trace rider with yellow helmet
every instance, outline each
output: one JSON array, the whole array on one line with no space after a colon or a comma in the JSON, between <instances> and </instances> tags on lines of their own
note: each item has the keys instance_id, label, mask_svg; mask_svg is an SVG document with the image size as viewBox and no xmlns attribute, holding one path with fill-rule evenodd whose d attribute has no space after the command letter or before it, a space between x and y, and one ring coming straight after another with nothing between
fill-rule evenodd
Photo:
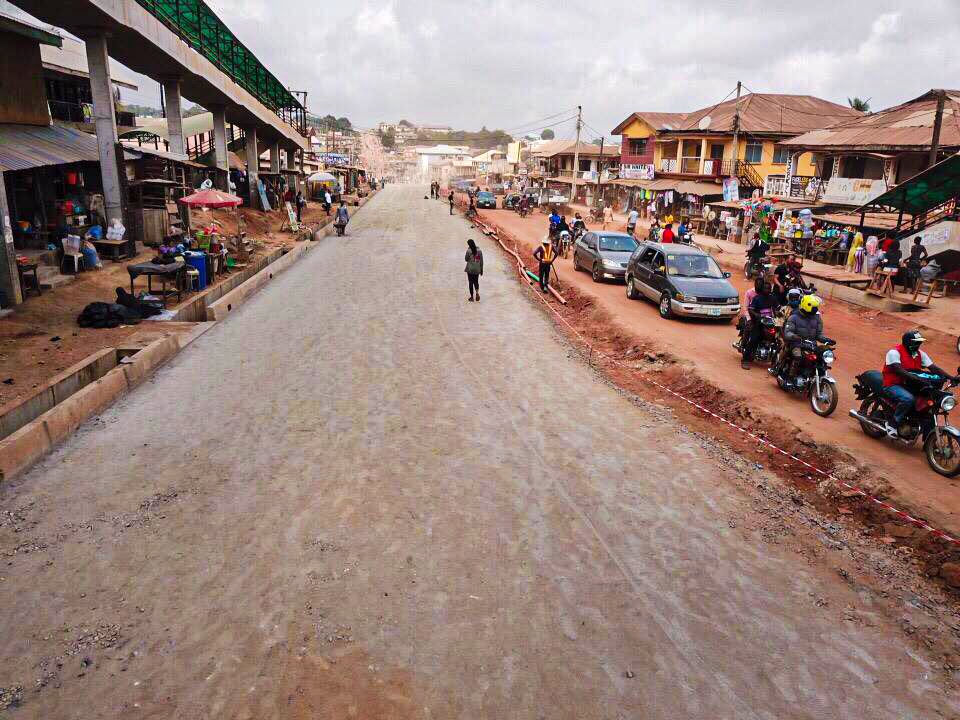
<instances>
[{"instance_id":1,"label":"rider with yellow helmet","mask_svg":"<svg viewBox=\"0 0 960 720\"><path fill-rule=\"evenodd\" d=\"M808 340L831 344L834 342L823 335L823 319L820 310L822 299L813 294L806 294L801 298L799 303L784 325L783 333L785 344L783 355L775 373L783 375L786 384L792 383L795 373L795 364L800 355L800 346L803 340Z\"/></svg>"}]
</instances>

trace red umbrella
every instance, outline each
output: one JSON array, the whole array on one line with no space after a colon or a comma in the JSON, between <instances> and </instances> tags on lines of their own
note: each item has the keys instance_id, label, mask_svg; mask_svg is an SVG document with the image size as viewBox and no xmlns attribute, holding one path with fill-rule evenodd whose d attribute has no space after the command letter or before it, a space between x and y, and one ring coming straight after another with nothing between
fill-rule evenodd
<instances>
[{"instance_id":1,"label":"red umbrella","mask_svg":"<svg viewBox=\"0 0 960 720\"><path fill-rule=\"evenodd\" d=\"M224 208L227 207L237 207L241 205L243 201L240 197L214 189L205 189L184 197L179 201L187 205L193 207Z\"/></svg>"}]
</instances>

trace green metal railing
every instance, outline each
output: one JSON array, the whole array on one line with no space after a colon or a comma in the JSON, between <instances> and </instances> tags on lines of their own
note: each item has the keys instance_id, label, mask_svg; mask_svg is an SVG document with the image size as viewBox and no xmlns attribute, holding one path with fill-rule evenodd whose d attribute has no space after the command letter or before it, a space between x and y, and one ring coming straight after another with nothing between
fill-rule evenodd
<instances>
[{"instance_id":1,"label":"green metal railing","mask_svg":"<svg viewBox=\"0 0 960 720\"><path fill-rule=\"evenodd\" d=\"M162 22L195 50L205 57L238 84L303 134L306 132L306 111L302 104L236 37L203 0L136 0L140 5Z\"/></svg>"}]
</instances>

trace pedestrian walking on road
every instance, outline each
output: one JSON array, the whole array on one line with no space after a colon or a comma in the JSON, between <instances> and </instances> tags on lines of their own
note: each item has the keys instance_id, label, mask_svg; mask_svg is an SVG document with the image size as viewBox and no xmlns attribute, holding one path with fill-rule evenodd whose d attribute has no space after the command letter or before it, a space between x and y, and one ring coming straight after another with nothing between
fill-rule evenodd
<instances>
[{"instance_id":1,"label":"pedestrian walking on road","mask_svg":"<svg viewBox=\"0 0 960 720\"><path fill-rule=\"evenodd\" d=\"M539 262L538 272L539 278L539 284L543 293L548 292L549 282L549 278L552 265L556 257L556 252L549 238L545 238L540 246L534 252L534 256Z\"/></svg>"},{"instance_id":2,"label":"pedestrian walking on road","mask_svg":"<svg viewBox=\"0 0 960 720\"><path fill-rule=\"evenodd\" d=\"M627 233L632 236L634 236L637 223L639 219L639 213L637 209L633 208L630 212L628 217L627 224Z\"/></svg>"},{"instance_id":3,"label":"pedestrian walking on road","mask_svg":"<svg viewBox=\"0 0 960 720\"><path fill-rule=\"evenodd\" d=\"M302 219L302 211L306 204L302 191L298 190L295 197L297 222L300 223Z\"/></svg>"},{"instance_id":4,"label":"pedestrian walking on road","mask_svg":"<svg viewBox=\"0 0 960 720\"><path fill-rule=\"evenodd\" d=\"M453 216L454 202L454 193L451 189L448 196L449 208L449 214Z\"/></svg>"},{"instance_id":5,"label":"pedestrian walking on road","mask_svg":"<svg viewBox=\"0 0 960 720\"><path fill-rule=\"evenodd\" d=\"M465 255L465 271L468 277L469 301L480 302L479 283L479 278L483 273L483 255L473 239L468 239L467 243L468 249Z\"/></svg>"},{"instance_id":6,"label":"pedestrian walking on road","mask_svg":"<svg viewBox=\"0 0 960 720\"><path fill-rule=\"evenodd\" d=\"M613 224L614 219L613 210L610 205L605 205L603 209L603 214L602 229L604 230L608 229L608 226Z\"/></svg>"}]
</instances>

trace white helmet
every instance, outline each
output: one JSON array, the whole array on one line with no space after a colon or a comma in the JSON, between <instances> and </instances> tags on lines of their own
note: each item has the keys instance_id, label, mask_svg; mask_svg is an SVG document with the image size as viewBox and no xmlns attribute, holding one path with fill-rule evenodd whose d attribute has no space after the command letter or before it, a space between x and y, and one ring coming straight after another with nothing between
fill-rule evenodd
<instances>
[{"instance_id":1,"label":"white helmet","mask_svg":"<svg viewBox=\"0 0 960 720\"><path fill-rule=\"evenodd\" d=\"M565 231L561 231L560 236L562 238L566 237L567 239L571 236L569 231L563 230Z\"/></svg>"}]
</instances>

